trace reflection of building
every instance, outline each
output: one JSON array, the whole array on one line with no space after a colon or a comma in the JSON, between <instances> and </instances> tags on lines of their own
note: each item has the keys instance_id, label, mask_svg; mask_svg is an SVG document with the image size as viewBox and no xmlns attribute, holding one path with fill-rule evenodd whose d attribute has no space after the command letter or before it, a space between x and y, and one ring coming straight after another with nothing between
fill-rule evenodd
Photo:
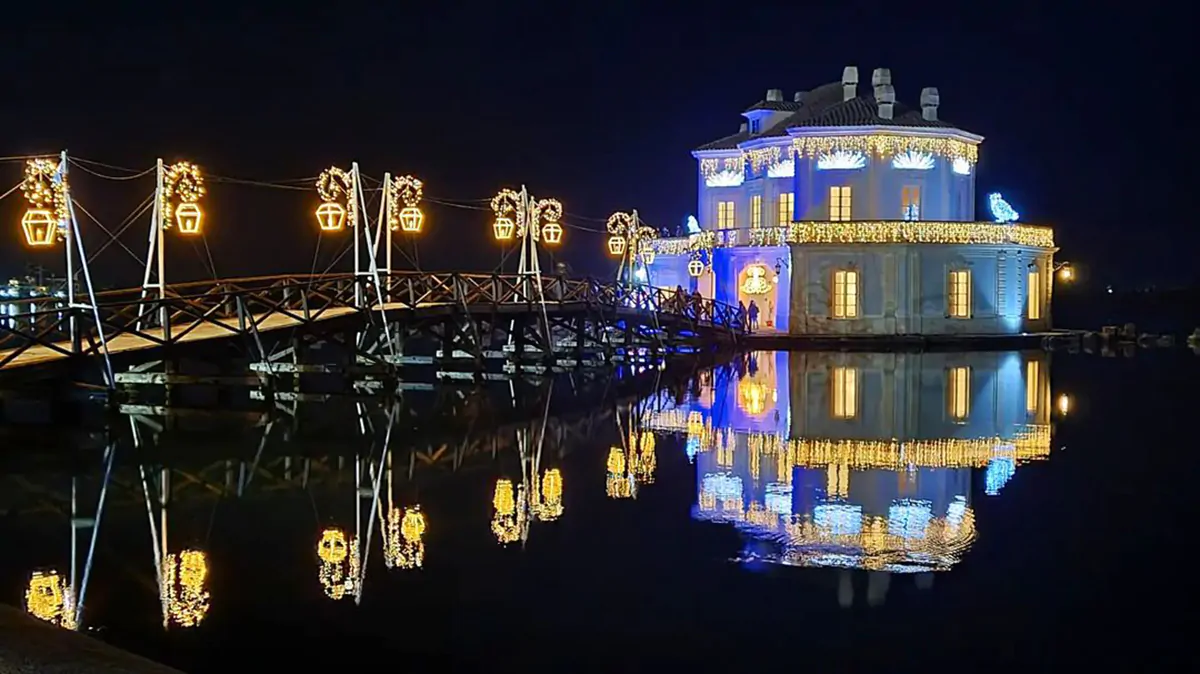
<instances>
[{"instance_id":1,"label":"reflection of building","mask_svg":"<svg viewBox=\"0 0 1200 674\"><path fill-rule=\"evenodd\" d=\"M1017 224L1012 209L993 208L995 222L976 222L975 166L982 138L941 119L937 89L922 90L919 109L897 103L889 69L876 69L861 96L857 68L849 67L841 79L785 99L776 88L741 115L746 119L738 133L707 143L693 152L698 164L698 229L682 236L654 241L655 261L650 265L649 282L664 288L683 287L731 304L756 302L761 312L760 327L798 334L1010 334L1049 328L1054 244L1051 229Z\"/></svg>"},{"instance_id":2,"label":"reflection of building","mask_svg":"<svg viewBox=\"0 0 1200 674\"><path fill-rule=\"evenodd\" d=\"M746 532L780 542L782 562L801 565L856 567L894 571L922 571L948 568L964 553L975 537L971 478L974 468L983 471L986 494L996 494L1022 462L1048 456L1050 399L1046 354L1002 352L942 354L866 354L800 353L759 355L757 360L774 364L771 377L757 383L776 387L774 391L742 395L744 378L714 376L708 404L693 400L678 409L660 412L647 421L651 428L686 432L688 452L696 458L699 494L695 514L700 519L734 522ZM753 399L753 415L740 402Z\"/></svg>"}]
</instances>

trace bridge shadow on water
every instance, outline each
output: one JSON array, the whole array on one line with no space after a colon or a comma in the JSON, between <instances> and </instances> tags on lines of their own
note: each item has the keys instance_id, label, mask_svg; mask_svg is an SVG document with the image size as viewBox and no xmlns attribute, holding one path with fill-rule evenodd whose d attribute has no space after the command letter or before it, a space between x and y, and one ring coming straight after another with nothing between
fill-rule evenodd
<instances>
[{"instance_id":1,"label":"bridge shadow on water","mask_svg":"<svg viewBox=\"0 0 1200 674\"><path fill-rule=\"evenodd\" d=\"M946 353L758 353L707 370L643 367L522 382L435 388L387 397L333 395L310 401L211 398L211 393L188 393L171 402L130 400L108 417L82 416L75 427L8 423L0 434L0 598L19 605L35 571L40 571L37 613L61 624L65 595L82 596L81 628L127 649L193 673L253 668L396 666L419 670L590 667L607 671L643 671L681 663L708 671L814 658L823 665L900 669L988 662L1040 671L1083 661L1178 662L1176 606L1188 583L1161 575L1163 560L1184 558L1186 510L1197 471L1183 453L1184 427L1162 422L1194 409L1197 359L1183 351L1126 359L1032 352ZM77 537L73 574L70 532Z\"/></svg>"}]
</instances>

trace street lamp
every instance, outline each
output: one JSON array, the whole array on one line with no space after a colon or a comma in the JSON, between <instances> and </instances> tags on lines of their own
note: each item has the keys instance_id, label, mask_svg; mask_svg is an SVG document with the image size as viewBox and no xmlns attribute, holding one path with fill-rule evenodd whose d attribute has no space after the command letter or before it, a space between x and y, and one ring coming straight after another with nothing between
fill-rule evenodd
<instances>
[{"instance_id":1,"label":"street lamp","mask_svg":"<svg viewBox=\"0 0 1200 674\"><path fill-rule=\"evenodd\" d=\"M515 237L521 240L521 253L518 273L524 275L528 274L541 276L537 247L538 242L543 241L548 245L561 244L564 231L560 222L563 215L563 205L556 199L534 199L523 185L520 193L508 188L503 189L492 199L491 206L494 213L493 234L498 241L509 241Z\"/></svg>"},{"instance_id":2,"label":"street lamp","mask_svg":"<svg viewBox=\"0 0 1200 674\"><path fill-rule=\"evenodd\" d=\"M1054 270L1060 280L1064 282L1072 282L1075 278L1075 273L1072 264L1068 260L1063 262L1055 263Z\"/></svg>"},{"instance_id":3,"label":"street lamp","mask_svg":"<svg viewBox=\"0 0 1200 674\"><path fill-rule=\"evenodd\" d=\"M315 213L321 232L341 232L347 223L354 228L357 218L356 197L353 174L336 167L330 167L320 174L316 184L317 190L322 202L316 209Z\"/></svg>"},{"instance_id":4,"label":"street lamp","mask_svg":"<svg viewBox=\"0 0 1200 674\"><path fill-rule=\"evenodd\" d=\"M183 235L193 236L202 234L203 212L197 203L206 192L202 175L197 165L184 161L165 167L161 158L156 162L156 190L150 226L149 245L142 287L142 299L146 298L153 289L158 300L166 299L165 260L165 230L175 227ZM159 307L160 321L164 339L170 340L169 310L164 303Z\"/></svg>"}]
</instances>

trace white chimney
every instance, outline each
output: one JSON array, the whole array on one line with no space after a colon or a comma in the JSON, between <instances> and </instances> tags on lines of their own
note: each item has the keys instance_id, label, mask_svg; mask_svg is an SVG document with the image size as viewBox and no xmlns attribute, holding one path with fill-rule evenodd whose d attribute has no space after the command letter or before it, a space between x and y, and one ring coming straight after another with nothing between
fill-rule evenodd
<instances>
[{"instance_id":1,"label":"white chimney","mask_svg":"<svg viewBox=\"0 0 1200 674\"><path fill-rule=\"evenodd\" d=\"M891 78L890 69L886 68L877 68L873 70L872 78L872 82L874 97L878 100L880 96L881 87L892 84Z\"/></svg>"},{"instance_id":2,"label":"white chimney","mask_svg":"<svg viewBox=\"0 0 1200 674\"><path fill-rule=\"evenodd\" d=\"M938 107L940 103L940 96L937 88L927 87L922 90L920 97L920 101L923 119L930 121L935 121L938 119L937 114Z\"/></svg>"},{"instance_id":3,"label":"white chimney","mask_svg":"<svg viewBox=\"0 0 1200 674\"><path fill-rule=\"evenodd\" d=\"M803 100L805 92L801 91L797 91L794 95L794 102L801 103Z\"/></svg>"},{"instance_id":4,"label":"white chimney","mask_svg":"<svg viewBox=\"0 0 1200 674\"><path fill-rule=\"evenodd\" d=\"M848 66L844 68L842 77L843 95L843 101L848 101L857 97L857 87L859 80L857 67L853 66Z\"/></svg>"},{"instance_id":5,"label":"white chimney","mask_svg":"<svg viewBox=\"0 0 1200 674\"><path fill-rule=\"evenodd\" d=\"M783 94L781 89L769 89L766 94L766 101L771 102L782 102L783 98Z\"/></svg>"},{"instance_id":6,"label":"white chimney","mask_svg":"<svg viewBox=\"0 0 1200 674\"><path fill-rule=\"evenodd\" d=\"M748 123L746 122L742 122L739 129L739 133L743 133L747 132L748 128Z\"/></svg>"},{"instance_id":7,"label":"white chimney","mask_svg":"<svg viewBox=\"0 0 1200 674\"><path fill-rule=\"evenodd\" d=\"M895 98L894 88L889 84L885 84L876 87L876 100L878 104L878 117L889 120L893 118Z\"/></svg>"}]
</instances>

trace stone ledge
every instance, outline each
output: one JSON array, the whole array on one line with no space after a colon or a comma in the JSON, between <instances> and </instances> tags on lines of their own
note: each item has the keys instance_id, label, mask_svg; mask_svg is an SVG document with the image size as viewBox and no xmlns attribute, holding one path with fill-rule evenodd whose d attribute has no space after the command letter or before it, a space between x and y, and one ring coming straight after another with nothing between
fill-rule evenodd
<instances>
[{"instance_id":1,"label":"stone ledge","mask_svg":"<svg viewBox=\"0 0 1200 674\"><path fill-rule=\"evenodd\" d=\"M0 605L0 674L39 674L46 673L79 674L108 674L123 673L146 674L182 674L181 672L111 646L89 636L54 627L39 621L10 606Z\"/></svg>"}]
</instances>

